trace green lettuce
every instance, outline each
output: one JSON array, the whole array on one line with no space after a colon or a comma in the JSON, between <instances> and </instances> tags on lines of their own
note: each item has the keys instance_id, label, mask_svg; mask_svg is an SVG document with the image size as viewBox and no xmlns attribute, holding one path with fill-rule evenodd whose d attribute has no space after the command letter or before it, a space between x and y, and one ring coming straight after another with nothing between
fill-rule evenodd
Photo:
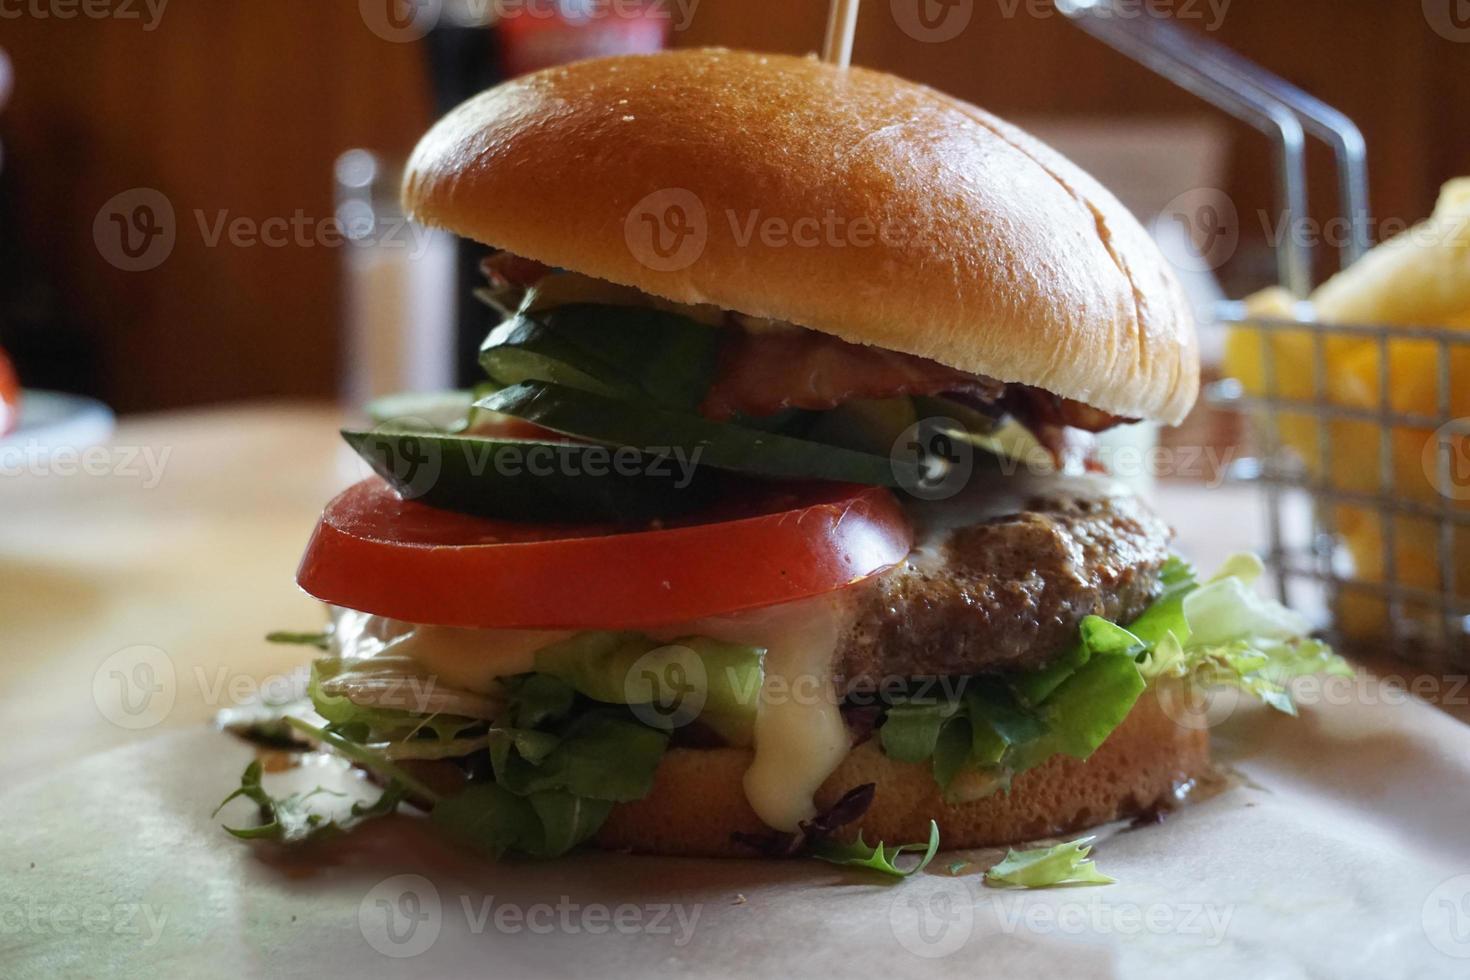
<instances>
[{"instance_id":1,"label":"green lettuce","mask_svg":"<svg viewBox=\"0 0 1470 980\"><path fill-rule=\"evenodd\" d=\"M1249 589L1263 567L1253 555L1237 555L1208 581L1200 584L1189 564L1172 557L1160 570L1161 589L1156 601L1127 627L1090 615L1081 622L1077 641L1055 663L1042 671L998 677L969 677L960 695L928 699L896 699L878 733L884 753L902 762L931 760L934 774L947 799L957 803L1008 788L1013 776L1060 754L1086 760L1125 718L1148 684L1168 677L1207 687L1234 686L1287 713L1296 713L1286 684L1291 678L1314 673L1351 674L1351 668L1326 645L1306 635L1310 625L1299 615Z\"/></svg>"},{"instance_id":2,"label":"green lettuce","mask_svg":"<svg viewBox=\"0 0 1470 980\"><path fill-rule=\"evenodd\" d=\"M812 843L810 851L812 857L838 865L863 868L900 878L916 874L928 866L938 851L940 842L937 823L931 819L929 841L888 847L882 842L872 846L865 845L861 832L855 842L847 843L825 838ZM897 859L906 852L923 852L919 860L907 868L900 868Z\"/></svg>"},{"instance_id":3,"label":"green lettuce","mask_svg":"<svg viewBox=\"0 0 1470 980\"><path fill-rule=\"evenodd\" d=\"M309 632L281 631L274 631L267 634L265 638L267 643L289 645L307 645L323 651L330 649L332 635L329 631Z\"/></svg>"},{"instance_id":4,"label":"green lettuce","mask_svg":"<svg viewBox=\"0 0 1470 980\"><path fill-rule=\"evenodd\" d=\"M1022 888L1038 888L1060 886L1112 884L1116 880L1096 870L1094 861L1088 859L1094 837L1086 837L1047 848L1018 851L1009 849L1005 859L988 870L985 875L985 883L997 887Z\"/></svg>"},{"instance_id":5,"label":"green lettuce","mask_svg":"<svg viewBox=\"0 0 1470 980\"><path fill-rule=\"evenodd\" d=\"M446 742L457 739L467 731L485 723L475 719L447 714L424 714L405 709L358 704L345 696L327 693L323 686L330 680L354 670L365 670L384 658L351 659L338 657L321 657L312 662L307 690L313 709L335 729L357 733L356 741L369 741L368 733L391 741L420 737L431 737ZM416 678L426 685L432 685L433 679L425 676ZM401 679L406 684L411 679L405 674Z\"/></svg>"},{"instance_id":6,"label":"green lettuce","mask_svg":"<svg viewBox=\"0 0 1470 980\"><path fill-rule=\"evenodd\" d=\"M638 714L645 723L670 729L696 719L716 731L732 745L750 744L763 676L764 648L724 643L698 636L684 637L665 644L635 632L587 631L537 651L534 666L539 675L560 678L581 695L603 703L648 706Z\"/></svg>"},{"instance_id":7,"label":"green lettuce","mask_svg":"<svg viewBox=\"0 0 1470 980\"><path fill-rule=\"evenodd\" d=\"M535 673L514 677L507 686L509 697L501 722L489 728L488 743L492 781L476 782L436 805L430 818L455 839L496 859L509 852L540 858L557 857L591 837L603 823L614 804L646 797L668 742L668 733L642 723L625 707L609 707L580 699L575 687L554 675Z\"/></svg>"},{"instance_id":8,"label":"green lettuce","mask_svg":"<svg viewBox=\"0 0 1470 980\"><path fill-rule=\"evenodd\" d=\"M524 796L518 795L493 782L470 784L461 792L440 802L431 813L431 821L452 839L497 860L509 852L536 858L549 858L562 855L591 837L605 820L612 806L612 802L583 798L564 791L543 791Z\"/></svg>"}]
</instances>

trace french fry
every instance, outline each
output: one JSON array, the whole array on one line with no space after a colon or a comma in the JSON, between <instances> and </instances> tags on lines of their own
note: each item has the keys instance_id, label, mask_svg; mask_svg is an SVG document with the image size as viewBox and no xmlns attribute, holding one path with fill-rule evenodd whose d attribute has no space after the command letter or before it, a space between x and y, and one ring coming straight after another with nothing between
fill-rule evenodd
<instances>
[{"instance_id":1,"label":"french fry","mask_svg":"<svg viewBox=\"0 0 1470 980\"><path fill-rule=\"evenodd\" d=\"M1309 301L1313 318L1324 323L1362 323L1395 326L1443 326L1470 330L1470 177L1446 183L1432 217L1376 248L1319 288ZM1373 338L1325 337L1326 389L1318 400L1313 370L1316 347L1309 331L1277 331L1268 335L1247 323L1227 337L1225 368L1252 395L1266 394L1265 359L1268 349L1276 359L1276 395L1367 410L1438 417L1441 407L1438 343L1394 337L1383 348ZM1316 419L1300 413L1281 412L1277 428L1283 442L1301 457L1308 472L1334 489L1391 496L1437 506L1444 501L1436 481L1439 443L1432 428L1396 427L1392 433L1388 480L1382 472L1380 425L1372 421L1330 420L1329 460L1324 466ZM1442 586L1440 551L1445 544L1435 521L1422 517L1386 518L1373 508L1342 504L1332 507L1331 515L1354 561L1356 580L1379 584L1387 579L1385 519L1394 520L1394 577L1400 584L1437 592ZM1340 625L1349 637L1365 641L1385 634L1390 609L1380 598L1347 588L1336 611ZM1450 360L1449 406L1453 417L1470 417L1470 351L1455 349ZM1470 595L1470 531L1456 527L1451 562L1457 595ZM1290 298L1282 290L1268 290L1247 301L1248 316L1279 317L1292 313ZM1442 636L1442 624L1428 608L1406 603L1404 616L1428 635ZM1453 448L1460 459L1470 458L1470 446L1462 437ZM1383 390L1385 349L1387 398Z\"/></svg>"}]
</instances>

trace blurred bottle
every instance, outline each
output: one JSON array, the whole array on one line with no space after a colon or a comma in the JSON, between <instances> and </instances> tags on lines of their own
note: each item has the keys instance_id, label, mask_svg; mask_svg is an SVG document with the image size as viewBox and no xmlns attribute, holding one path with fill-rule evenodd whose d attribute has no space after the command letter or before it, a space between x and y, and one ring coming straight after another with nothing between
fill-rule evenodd
<instances>
[{"instance_id":1,"label":"blurred bottle","mask_svg":"<svg viewBox=\"0 0 1470 980\"><path fill-rule=\"evenodd\" d=\"M387 165L379 156L360 148L342 153L335 165L336 216L350 244L344 251L344 363L342 396L349 408L358 408L372 398L401 391L445 389L455 385L455 239L447 233L408 223L397 201L401 167Z\"/></svg>"}]
</instances>

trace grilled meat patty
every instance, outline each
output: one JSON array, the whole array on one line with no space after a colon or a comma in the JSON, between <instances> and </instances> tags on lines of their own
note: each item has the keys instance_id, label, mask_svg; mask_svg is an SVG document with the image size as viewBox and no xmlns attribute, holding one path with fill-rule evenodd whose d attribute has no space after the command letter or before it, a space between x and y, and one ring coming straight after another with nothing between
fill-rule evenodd
<instances>
[{"instance_id":1,"label":"grilled meat patty","mask_svg":"<svg viewBox=\"0 0 1470 980\"><path fill-rule=\"evenodd\" d=\"M916 507L916 547L903 563L855 589L854 617L837 656L834 673L848 691L872 689L895 678L969 674L1044 668L1076 640L1079 622L1090 613L1124 624L1141 613L1157 595L1159 570L1167 557L1171 530L1139 500L1111 482L1097 478L1013 476L999 481L978 480L962 499Z\"/></svg>"}]
</instances>

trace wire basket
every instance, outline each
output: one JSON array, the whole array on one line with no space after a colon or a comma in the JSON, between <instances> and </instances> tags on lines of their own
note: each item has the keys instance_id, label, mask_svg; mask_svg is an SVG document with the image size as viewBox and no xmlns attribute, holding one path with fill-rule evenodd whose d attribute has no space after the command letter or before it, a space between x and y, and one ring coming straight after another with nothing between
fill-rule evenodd
<instances>
[{"instance_id":1,"label":"wire basket","mask_svg":"<svg viewBox=\"0 0 1470 980\"><path fill-rule=\"evenodd\" d=\"M1456 417L1457 380L1470 364L1470 333L1448 328L1329 324L1251 317L1233 303L1221 319L1233 345L1257 353L1255 395L1236 377L1214 383L1206 392L1210 405L1247 414L1250 455L1231 464L1230 477L1260 485L1266 510L1266 557L1282 601L1329 611L1336 643L1441 669L1470 667L1470 427L1470 418ZM1329 379L1329 350L1361 364L1352 398ZM1410 360L1420 384L1410 392L1396 383L1396 367ZM1309 506L1292 509L1292 496Z\"/></svg>"},{"instance_id":2,"label":"wire basket","mask_svg":"<svg viewBox=\"0 0 1470 980\"><path fill-rule=\"evenodd\" d=\"M1437 669L1470 667L1470 418L1456 418L1454 408L1470 391L1455 391L1456 376L1470 380L1470 332L1445 328L1334 324L1248 316L1242 304L1229 304L1219 319L1231 345L1257 355L1243 359L1253 384L1230 378L1209 387L1207 401L1248 418L1250 458L1235 461L1227 475L1259 485L1266 511L1265 555L1282 602L1324 611L1325 632L1342 645L1392 655ZM1365 140L1348 117L1217 43L1161 18L1131 16L1120 0L1056 0L1058 10L1089 35L1265 134L1273 143L1279 212L1290 229L1306 217L1307 205L1306 141L1311 136L1331 150L1337 173L1338 213L1349 229L1339 248L1342 267L1357 261L1369 246ZM1311 292L1312 246L1289 234L1277 250L1278 283L1299 301ZM1346 349L1360 369L1349 398L1328 371ZM1412 362L1412 398L1406 405L1399 362Z\"/></svg>"}]
</instances>

